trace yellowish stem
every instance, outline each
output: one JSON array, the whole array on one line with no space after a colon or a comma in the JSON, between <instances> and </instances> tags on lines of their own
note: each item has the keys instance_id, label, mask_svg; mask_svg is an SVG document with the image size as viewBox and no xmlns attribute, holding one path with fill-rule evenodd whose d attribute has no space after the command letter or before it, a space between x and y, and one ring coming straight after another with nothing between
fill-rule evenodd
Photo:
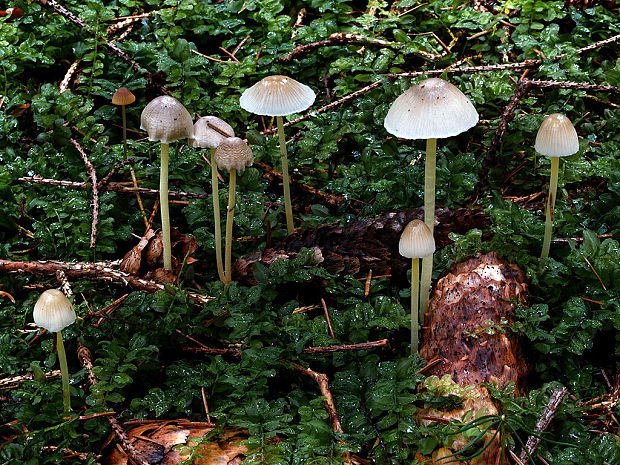
<instances>
[{"instance_id":1,"label":"yellowish stem","mask_svg":"<svg viewBox=\"0 0 620 465\"><path fill-rule=\"evenodd\" d=\"M220 222L219 192L218 185L218 175L217 166L215 158L215 148L211 148L211 170L212 192L213 207L214 213L215 237L216 260L218 275L221 281L225 283L225 275L222 260L221 227Z\"/></svg>"},{"instance_id":2,"label":"yellowish stem","mask_svg":"<svg viewBox=\"0 0 620 465\"><path fill-rule=\"evenodd\" d=\"M286 143L284 132L283 121L282 116L276 116L280 149L283 180L283 187L285 204L285 208L287 228L287 233L291 234L294 229L292 208L290 190L290 183L288 171L288 167Z\"/></svg>"},{"instance_id":3,"label":"yellowish stem","mask_svg":"<svg viewBox=\"0 0 620 465\"><path fill-rule=\"evenodd\" d=\"M63 399L63 407L64 413L68 413L71 411L70 398L70 392L69 375L68 368L64 346L60 330L57 334L57 350L58 356L61 372L62 383Z\"/></svg>"},{"instance_id":4,"label":"yellowish stem","mask_svg":"<svg viewBox=\"0 0 620 465\"><path fill-rule=\"evenodd\" d=\"M162 225L163 242L164 264L164 268L168 270L172 270L171 240L170 233L170 223L168 199L168 174L169 152L169 144L161 143L161 157L160 180L160 206Z\"/></svg>"},{"instance_id":5,"label":"yellowish stem","mask_svg":"<svg viewBox=\"0 0 620 465\"><path fill-rule=\"evenodd\" d=\"M427 139L426 146L425 179L424 204L424 222L433 234L434 226L435 200L436 157L436 139ZM428 309L433 267L433 254L422 259L422 267L420 291L420 320L424 322L424 316Z\"/></svg>"},{"instance_id":6,"label":"yellowish stem","mask_svg":"<svg viewBox=\"0 0 620 465\"><path fill-rule=\"evenodd\" d=\"M236 169L230 169L229 186L229 195L227 211L226 233L225 248L225 278L224 283L227 284L232 281L231 258L232 250L232 235L235 204L236 174Z\"/></svg>"},{"instance_id":7,"label":"yellowish stem","mask_svg":"<svg viewBox=\"0 0 620 465\"><path fill-rule=\"evenodd\" d=\"M551 241L556 197L559 173L559 157L551 157L551 168L549 192L548 193L546 205L546 214L545 229L542 252L541 253L541 258L547 258L549 254Z\"/></svg>"},{"instance_id":8,"label":"yellowish stem","mask_svg":"<svg viewBox=\"0 0 620 465\"><path fill-rule=\"evenodd\" d=\"M418 330L419 322L418 318L419 306L419 258L412 258L411 288L411 353L414 354L418 352L419 339L418 334Z\"/></svg>"}]
</instances>

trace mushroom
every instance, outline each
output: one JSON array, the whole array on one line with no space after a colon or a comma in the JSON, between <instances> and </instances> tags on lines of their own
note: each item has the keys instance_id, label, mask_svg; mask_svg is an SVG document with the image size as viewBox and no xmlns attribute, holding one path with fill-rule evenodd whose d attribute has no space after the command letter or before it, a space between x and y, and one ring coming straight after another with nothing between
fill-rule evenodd
<instances>
[{"instance_id":1,"label":"mushroom","mask_svg":"<svg viewBox=\"0 0 620 465\"><path fill-rule=\"evenodd\" d=\"M34 309L33 316L35 324L51 332L55 332L57 336L57 350L61 370L63 397L63 406L65 414L70 411L70 394L68 369L65 351L61 333L62 329L74 323L76 318L76 315L71 303L62 291L55 289L50 289L43 292L35 304Z\"/></svg>"},{"instance_id":2,"label":"mushroom","mask_svg":"<svg viewBox=\"0 0 620 465\"><path fill-rule=\"evenodd\" d=\"M123 137L123 144L124 160L127 160L128 156L126 128L126 113L125 106L134 103L136 99L134 94L125 87L120 87L113 95L111 100L113 105L121 106ZM137 192L138 186L137 181L133 167L130 166L130 171L133 185L136 190L136 198L144 219L145 225L148 229L148 222L139 192Z\"/></svg>"},{"instance_id":3,"label":"mushroom","mask_svg":"<svg viewBox=\"0 0 620 465\"><path fill-rule=\"evenodd\" d=\"M215 160L218 167L228 170L230 175L229 180L229 193L227 213L225 249L225 262L224 266L225 274L223 282L228 285L232 280L231 260L232 248L232 234L235 204L236 174L237 170L242 171L253 163L253 155L252 151L245 141L237 137L230 137L221 142L218 146L215 152Z\"/></svg>"},{"instance_id":4,"label":"mushroom","mask_svg":"<svg viewBox=\"0 0 620 465\"><path fill-rule=\"evenodd\" d=\"M216 257L218 275L221 281L225 283L225 276L222 261L222 257L220 215L218 185L218 177L217 164L215 158L215 152L220 143L228 137L234 137L234 130L230 125L221 119L215 116L205 116L198 119L194 125L194 132L193 136L189 141L189 145L195 148L205 148L207 147L211 149L211 167L213 207L214 211L215 237Z\"/></svg>"},{"instance_id":5,"label":"mushroom","mask_svg":"<svg viewBox=\"0 0 620 465\"><path fill-rule=\"evenodd\" d=\"M305 110L313 104L316 96L311 88L289 77L279 75L267 76L251 87L245 90L240 99L240 106L247 111L257 115L276 116L281 157L287 228L287 233L291 234L294 230L289 180L286 143L282 117Z\"/></svg>"},{"instance_id":6,"label":"mushroom","mask_svg":"<svg viewBox=\"0 0 620 465\"><path fill-rule=\"evenodd\" d=\"M173 97L165 95L153 99L143 110L141 116L141 128L147 131L149 140L161 142L160 194L160 206L162 222L162 228L164 251L164 269L172 270L169 209L168 202L168 173L169 143L180 139L191 138L193 133L193 123L190 114L180 102Z\"/></svg>"},{"instance_id":7,"label":"mushroom","mask_svg":"<svg viewBox=\"0 0 620 465\"><path fill-rule=\"evenodd\" d=\"M430 78L420 82L407 90L396 99L390 108L384 120L384 126L388 132L400 138L409 139L426 139L425 187L424 192L424 221L432 233L434 225L436 161L436 139L455 136L469 129L477 124L479 116L471 101L455 86L439 78ZM422 260L421 297L421 316L427 312L429 298L433 264L433 255Z\"/></svg>"},{"instance_id":8,"label":"mushroom","mask_svg":"<svg viewBox=\"0 0 620 465\"><path fill-rule=\"evenodd\" d=\"M546 213L545 230L541 258L547 258L549 253L552 231L559 170L559 157L569 156L579 151L579 146L578 137L574 127L569 118L562 114L555 113L548 116L541 125L537 134L534 148L539 154L551 157L551 165L550 182L545 211Z\"/></svg>"},{"instance_id":9,"label":"mushroom","mask_svg":"<svg viewBox=\"0 0 620 465\"><path fill-rule=\"evenodd\" d=\"M419 259L424 257L431 256L435 250L435 241L432 233L425 223L419 220L413 220L406 225L401 235L399 243L399 253L404 257L412 259L411 290L411 353L417 353L418 348L419 288Z\"/></svg>"}]
</instances>

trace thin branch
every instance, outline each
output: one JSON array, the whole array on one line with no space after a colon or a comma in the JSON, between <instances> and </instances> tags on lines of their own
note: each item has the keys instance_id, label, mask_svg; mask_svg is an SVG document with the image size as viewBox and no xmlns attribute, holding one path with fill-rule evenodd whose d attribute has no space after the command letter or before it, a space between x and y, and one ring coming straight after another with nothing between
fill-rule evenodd
<instances>
[{"instance_id":1,"label":"thin branch","mask_svg":"<svg viewBox=\"0 0 620 465\"><path fill-rule=\"evenodd\" d=\"M17 179L18 181L61 186L79 189L90 189L90 183L74 181L60 180L45 178L39 175L28 177L21 177ZM111 191L126 194L135 194L136 192L141 194L158 197L160 193L158 189L128 187L125 183L108 182L104 186L99 185L99 190L104 191ZM204 194L191 192L175 191L169 191L168 195L172 198L185 198L204 199L209 198L209 194Z\"/></svg>"},{"instance_id":2,"label":"thin branch","mask_svg":"<svg viewBox=\"0 0 620 465\"><path fill-rule=\"evenodd\" d=\"M620 88L615 86L607 85L600 85L585 83L581 83L569 81L538 80L530 80L533 86L540 88L556 88L573 89L598 92L609 92L620 93Z\"/></svg>"},{"instance_id":3,"label":"thin branch","mask_svg":"<svg viewBox=\"0 0 620 465\"><path fill-rule=\"evenodd\" d=\"M367 342L343 345L333 345L320 347L309 347L304 349L303 352L308 354L323 353L329 353L347 351L370 350L368 349L389 347L389 339L381 339L383 340L371 341Z\"/></svg>"},{"instance_id":4,"label":"thin branch","mask_svg":"<svg viewBox=\"0 0 620 465\"><path fill-rule=\"evenodd\" d=\"M118 171L127 165L131 165L135 164L135 160L132 158L128 158L123 160L112 168L109 173L104 176L97 184L98 189L104 189L106 185L110 182L111 177L115 175Z\"/></svg>"},{"instance_id":5,"label":"thin branch","mask_svg":"<svg viewBox=\"0 0 620 465\"><path fill-rule=\"evenodd\" d=\"M542 415L535 426L534 431L538 433L545 431L553 419L567 392L567 388L556 389L551 396L547 405ZM524 465L528 465L530 461L530 457L535 453L541 441L541 439L538 434L535 436L530 436L527 441L524 449L520 454L519 459Z\"/></svg>"},{"instance_id":6,"label":"thin branch","mask_svg":"<svg viewBox=\"0 0 620 465\"><path fill-rule=\"evenodd\" d=\"M106 264L94 263L85 263L81 262L71 263L60 261L20 261L0 260L0 273L5 273L9 272L18 273L31 273L39 275L55 275L58 270L64 271L68 277L80 279L84 279L107 282L118 285L127 286L137 290L148 292L156 292L165 289L164 285L156 282L136 277L113 268ZM198 305L203 305L214 298L189 291L184 291L193 302Z\"/></svg>"},{"instance_id":7,"label":"thin branch","mask_svg":"<svg viewBox=\"0 0 620 465\"><path fill-rule=\"evenodd\" d=\"M72 139L68 140L73 144L80 154L84 162L88 174L92 181L93 203L92 223L91 227L90 248L95 248L96 244L97 229L99 212L99 199L97 177L95 169L91 162L89 160L85 152L76 140Z\"/></svg>"},{"instance_id":8,"label":"thin branch","mask_svg":"<svg viewBox=\"0 0 620 465\"><path fill-rule=\"evenodd\" d=\"M106 417L120 444L129 458L139 465L149 465L149 461L144 458L142 453L137 450L130 440L127 434L117 421L115 417L110 415ZM98 383L98 381L93 371L92 356L88 348L82 345L80 345L77 353L80 364L86 369L89 384L92 387Z\"/></svg>"}]
</instances>

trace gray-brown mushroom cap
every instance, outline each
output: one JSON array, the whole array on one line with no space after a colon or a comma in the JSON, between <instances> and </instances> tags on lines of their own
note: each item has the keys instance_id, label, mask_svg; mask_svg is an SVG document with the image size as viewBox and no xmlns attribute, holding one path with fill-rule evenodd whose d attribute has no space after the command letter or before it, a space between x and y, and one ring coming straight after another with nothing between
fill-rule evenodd
<instances>
[{"instance_id":1,"label":"gray-brown mushroom cap","mask_svg":"<svg viewBox=\"0 0 620 465\"><path fill-rule=\"evenodd\" d=\"M51 332L58 332L73 323L76 319L76 315L71 303L64 293L57 289L50 289L43 292L35 304L34 309L33 316L35 324L46 329Z\"/></svg>"},{"instance_id":2,"label":"gray-brown mushroom cap","mask_svg":"<svg viewBox=\"0 0 620 465\"><path fill-rule=\"evenodd\" d=\"M233 137L235 136L233 128L227 123L218 117L209 115L199 118L194 124L192 137L189 141L189 146L196 148L217 148L221 142L225 140L228 137ZM219 132L211 127L210 125L214 126L220 130L221 132ZM223 136L222 132L228 134Z\"/></svg>"},{"instance_id":3,"label":"gray-brown mushroom cap","mask_svg":"<svg viewBox=\"0 0 620 465\"><path fill-rule=\"evenodd\" d=\"M419 139L444 138L457 135L476 125L479 119L478 113L469 99L455 86L439 78L429 78L408 89L396 99L390 108L384 122L384 126L388 132L398 137L406 139Z\"/></svg>"},{"instance_id":4,"label":"gray-brown mushroom cap","mask_svg":"<svg viewBox=\"0 0 620 465\"><path fill-rule=\"evenodd\" d=\"M548 116L541 125L537 134L535 144L535 150L539 153L546 156L557 157L569 156L579 151L579 145L578 136L574 127L569 118L562 114L555 113Z\"/></svg>"},{"instance_id":5,"label":"gray-brown mushroom cap","mask_svg":"<svg viewBox=\"0 0 620 465\"><path fill-rule=\"evenodd\" d=\"M423 221L417 220L413 220L407 224L402 233L399 242L399 254L407 258L422 258L432 255L435 251L435 241L433 235L428 227Z\"/></svg>"},{"instance_id":6,"label":"gray-brown mushroom cap","mask_svg":"<svg viewBox=\"0 0 620 465\"><path fill-rule=\"evenodd\" d=\"M182 104L176 98L165 95L156 98L149 102L142 112L141 117L141 129L147 131L149 140L154 141L158 141L165 144L181 139L190 138L193 134L193 124L192 117Z\"/></svg>"},{"instance_id":7,"label":"gray-brown mushroom cap","mask_svg":"<svg viewBox=\"0 0 620 465\"><path fill-rule=\"evenodd\" d=\"M247 167L252 165L253 161L253 152L245 141L237 137L230 137L221 142L218 146L215 153L215 158L217 166L221 169L242 171Z\"/></svg>"},{"instance_id":8,"label":"gray-brown mushroom cap","mask_svg":"<svg viewBox=\"0 0 620 465\"><path fill-rule=\"evenodd\" d=\"M275 116L284 116L303 111L310 107L314 102L316 96L311 88L289 77L280 75L272 75L264 78L251 87L245 90L240 99L240 106L245 110L258 115Z\"/></svg>"}]
</instances>

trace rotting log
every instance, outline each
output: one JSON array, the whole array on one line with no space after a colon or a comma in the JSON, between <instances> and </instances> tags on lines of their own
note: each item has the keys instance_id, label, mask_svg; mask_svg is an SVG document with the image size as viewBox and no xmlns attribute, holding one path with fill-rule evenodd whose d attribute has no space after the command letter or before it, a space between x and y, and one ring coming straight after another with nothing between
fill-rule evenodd
<instances>
[{"instance_id":1,"label":"rotting log","mask_svg":"<svg viewBox=\"0 0 620 465\"><path fill-rule=\"evenodd\" d=\"M253 275L254 264L258 262L268 267L275 259L293 259L302 248L314 249L318 263L330 272L355 275L359 273L366 274L370 269L376 276L391 273L405 276L409 262L398 254L398 243L403 229L411 220L423 218L423 207L411 210L393 213L375 218L356 221L345 226L333 225L322 225L315 229L297 231L285 238L278 246L240 258L233 266L233 279L251 284L256 284ZM461 234L473 228L483 228L489 224L489 216L481 210L462 209L452 210L440 206L436 211L435 239L438 249L450 243L449 233L453 232Z\"/></svg>"},{"instance_id":2,"label":"rotting log","mask_svg":"<svg viewBox=\"0 0 620 465\"><path fill-rule=\"evenodd\" d=\"M442 377L449 374L456 389L466 387L467 393L462 407L451 411L428 410L420 416L461 420L468 411L474 411L473 419L483 415L494 415L500 413L488 394L488 390L479 383L495 383L500 390L509 383L514 383L517 395L523 395L528 370L519 336L509 330L514 320L514 301L525 302L527 291L525 273L515 265L500 259L492 252L455 265L437 284L430 302L423 333L423 343L419 354L426 359L439 359L438 363L429 369L427 374ZM472 464L494 464L501 451L497 438ZM470 440L458 435L450 448L455 452L467 445Z\"/></svg>"}]
</instances>

